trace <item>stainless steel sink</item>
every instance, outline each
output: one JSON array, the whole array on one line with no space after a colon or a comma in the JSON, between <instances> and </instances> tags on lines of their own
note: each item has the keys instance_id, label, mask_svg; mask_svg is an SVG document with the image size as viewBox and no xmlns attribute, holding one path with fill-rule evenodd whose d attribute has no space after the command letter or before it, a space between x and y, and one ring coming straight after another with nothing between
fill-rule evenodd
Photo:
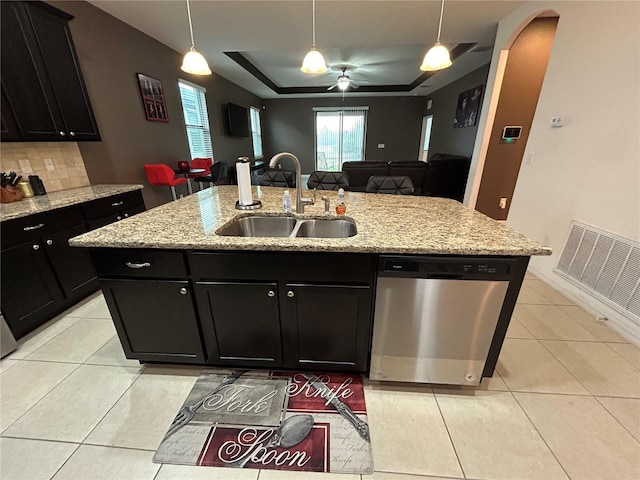
<instances>
[{"instance_id":1,"label":"stainless steel sink","mask_svg":"<svg viewBox=\"0 0 640 480\"><path fill-rule=\"evenodd\" d=\"M220 228L216 233L223 236L261 237L320 238L343 238L352 237L358 233L354 222L344 219L296 219L292 217L266 216L255 215L240 218Z\"/></svg>"},{"instance_id":2,"label":"stainless steel sink","mask_svg":"<svg viewBox=\"0 0 640 480\"><path fill-rule=\"evenodd\" d=\"M227 236L262 237L289 237L296 225L296 219L291 217L263 216L249 216L240 218L225 226L216 232L218 235Z\"/></svg>"},{"instance_id":3,"label":"stainless steel sink","mask_svg":"<svg viewBox=\"0 0 640 480\"><path fill-rule=\"evenodd\" d=\"M313 219L311 220L303 220L296 233L296 237L321 238L344 238L351 237L357 234L356 224L351 221L342 219Z\"/></svg>"}]
</instances>

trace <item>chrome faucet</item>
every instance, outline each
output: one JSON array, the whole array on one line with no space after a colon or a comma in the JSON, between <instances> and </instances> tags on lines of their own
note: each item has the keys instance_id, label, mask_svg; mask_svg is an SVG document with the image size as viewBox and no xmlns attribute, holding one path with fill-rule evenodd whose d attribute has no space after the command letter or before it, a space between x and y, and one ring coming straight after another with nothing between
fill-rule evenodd
<instances>
[{"instance_id":1,"label":"chrome faucet","mask_svg":"<svg viewBox=\"0 0 640 480\"><path fill-rule=\"evenodd\" d=\"M294 161L296 172L296 213L304 214L304 207L307 205L313 205L315 202L315 193L314 198L310 199L302 197L302 189L301 168L300 163L297 157L291 153L287 152L281 152L272 157L269 163L269 168L275 168L283 157L289 157Z\"/></svg>"}]
</instances>

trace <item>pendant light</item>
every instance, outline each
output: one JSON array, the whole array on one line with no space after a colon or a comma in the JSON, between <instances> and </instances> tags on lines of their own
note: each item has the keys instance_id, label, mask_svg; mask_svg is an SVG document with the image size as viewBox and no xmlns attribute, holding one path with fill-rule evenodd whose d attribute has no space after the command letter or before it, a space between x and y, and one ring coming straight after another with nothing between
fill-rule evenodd
<instances>
[{"instance_id":1,"label":"pendant light","mask_svg":"<svg viewBox=\"0 0 640 480\"><path fill-rule=\"evenodd\" d=\"M439 24L436 44L427 52L421 65L419 70L426 71L437 71L448 67L452 65L448 49L440 43L440 38L443 15L444 7L444 0L442 0Z\"/></svg>"},{"instance_id":2,"label":"pendant light","mask_svg":"<svg viewBox=\"0 0 640 480\"><path fill-rule=\"evenodd\" d=\"M189 0L186 0L191 39L191 46L190 51L185 54L181 68L185 72L196 75L210 75L212 73L206 60L203 55L196 50L194 40L192 23Z\"/></svg>"},{"instance_id":3,"label":"pendant light","mask_svg":"<svg viewBox=\"0 0 640 480\"><path fill-rule=\"evenodd\" d=\"M315 32L315 0L312 0L312 48L305 56L300 70L305 73L323 73L327 72L327 67L323 56L316 48L315 41L316 43Z\"/></svg>"}]
</instances>

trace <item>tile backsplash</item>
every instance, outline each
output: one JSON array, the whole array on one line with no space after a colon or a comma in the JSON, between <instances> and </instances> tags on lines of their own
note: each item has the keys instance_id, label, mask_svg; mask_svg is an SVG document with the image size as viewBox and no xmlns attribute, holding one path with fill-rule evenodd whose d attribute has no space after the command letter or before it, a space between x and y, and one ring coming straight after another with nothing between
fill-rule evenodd
<instances>
[{"instance_id":1,"label":"tile backsplash","mask_svg":"<svg viewBox=\"0 0 640 480\"><path fill-rule=\"evenodd\" d=\"M42 180L46 190L50 192L89 185L89 181L83 160L77 144L73 142L1 142L0 147L0 169L5 172L14 171L26 177L30 175L38 175Z\"/></svg>"}]
</instances>

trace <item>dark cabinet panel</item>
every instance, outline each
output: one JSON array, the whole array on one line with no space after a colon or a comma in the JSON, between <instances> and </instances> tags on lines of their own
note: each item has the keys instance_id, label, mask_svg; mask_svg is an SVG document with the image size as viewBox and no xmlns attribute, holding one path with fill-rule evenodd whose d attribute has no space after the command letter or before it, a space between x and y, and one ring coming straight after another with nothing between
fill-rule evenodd
<instances>
[{"instance_id":1,"label":"dark cabinet panel","mask_svg":"<svg viewBox=\"0 0 640 480\"><path fill-rule=\"evenodd\" d=\"M277 288L277 283L239 283L203 282L196 284L196 297L209 357L209 362L214 363L253 366L282 366L282 353Z\"/></svg>"},{"instance_id":2,"label":"dark cabinet panel","mask_svg":"<svg viewBox=\"0 0 640 480\"><path fill-rule=\"evenodd\" d=\"M70 297L80 294L88 289L91 291L95 290L97 286L97 280L95 270L88 251L86 249L70 247L68 243L69 239L82 234L89 230L84 225L78 225L78 226L47 236L43 239L45 248L50 261L53 267L61 287L66 297ZM88 285L93 282L95 285Z\"/></svg>"},{"instance_id":3,"label":"dark cabinet panel","mask_svg":"<svg viewBox=\"0 0 640 480\"><path fill-rule=\"evenodd\" d=\"M367 286L322 285L287 284L282 295L283 315L283 325L288 334L285 349L286 361L296 366L302 366L345 370L364 371L367 367L371 324L372 290Z\"/></svg>"},{"instance_id":4,"label":"dark cabinet panel","mask_svg":"<svg viewBox=\"0 0 640 480\"><path fill-rule=\"evenodd\" d=\"M110 309L114 322L127 357L147 361L190 363L203 363L205 359L198 322L193 305L188 281L144 280L99 280Z\"/></svg>"},{"instance_id":5,"label":"dark cabinet panel","mask_svg":"<svg viewBox=\"0 0 640 480\"><path fill-rule=\"evenodd\" d=\"M4 87L2 87L1 92L0 117L0 140L13 141L21 140L22 136L19 129L12 109L5 94Z\"/></svg>"},{"instance_id":6,"label":"dark cabinet panel","mask_svg":"<svg viewBox=\"0 0 640 480\"><path fill-rule=\"evenodd\" d=\"M1 2L1 73L7 101L14 115L22 140L57 141L100 140L99 134L80 69L73 43L67 23L72 17L42 2ZM3 134L2 140L16 140Z\"/></svg>"},{"instance_id":7,"label":"dark cabinet panel","mask_svg":"<svg viewBox=\"0 0 640 480\"><path fill-rule=\"evenodd\" d=\"M43 323L43 319L55 313L63 294L58 285L53 271L49 263L45 252L38 241L3 250L1 254L2 281L1 287L2 311L15 337L19 338Z\"/></svg>"}]
</instances>

